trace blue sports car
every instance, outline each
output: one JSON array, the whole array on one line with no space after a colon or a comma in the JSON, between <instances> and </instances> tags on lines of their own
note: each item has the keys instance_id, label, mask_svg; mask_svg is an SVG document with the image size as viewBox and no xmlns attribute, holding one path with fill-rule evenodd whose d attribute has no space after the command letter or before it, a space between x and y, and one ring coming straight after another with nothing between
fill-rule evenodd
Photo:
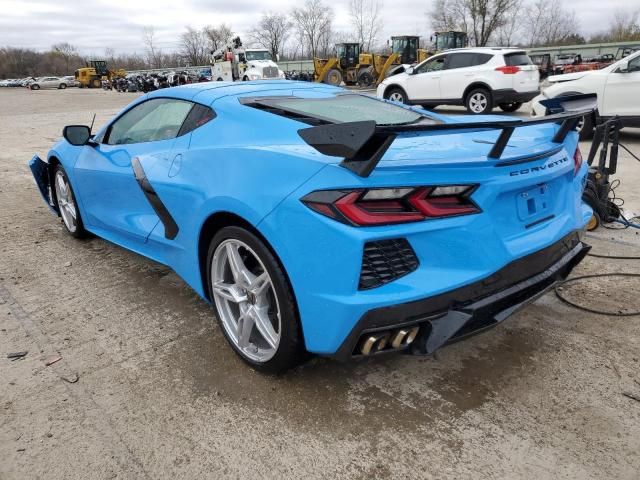
<instances>
[{"instance_id":1,"label":"blue sports car","mask_svg":"<svg viewBox=\"0 0 640 480\"><path fill-rule=\"evenodd\" d=\"M448 117L329 86L286 81L196 84L153 92L136 99L96 134L87 126L69 125L44 160L34 157L29 164L44 199L75 238L91 233L173 268L201 297L214 306L223 332L238 356L259 370L273 373L291 367L308 352L341 359L398 351L424 354L495 325L568 275L589 249L580 238L592 211L580 200L588 172L580 153L575 127L586 111L554 114L534 121L492 116Z\"/></svg>"}]
</instances>

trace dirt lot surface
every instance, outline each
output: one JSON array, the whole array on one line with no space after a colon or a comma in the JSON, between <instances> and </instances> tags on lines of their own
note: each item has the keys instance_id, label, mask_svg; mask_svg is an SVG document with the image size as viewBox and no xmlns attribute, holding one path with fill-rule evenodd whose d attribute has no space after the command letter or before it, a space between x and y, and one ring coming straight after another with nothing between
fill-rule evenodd
<instances>
[{"instance_id":1,"label":"dirt lot surface","mask_svg":"<svg viewBox=\"0 0 640 480\"><path fill-rule=\"evenodd\" d=\"M133 94L80 90L30 92L22 89L0 89L0 479L221 478L509 478L638 479L640 470L640 317L619 318L589 314L567 306L549 293L494 330L441 350L435 357L388 356L345 365L319 358L281 377L265 377L247 368L229 349L210 309L172 271L97 238L79 242L70 237L40 199L26 163L35 152L43 157L65 124L89 123L94 112L99 126L133 98ZM593 307L620 310L640 308L639 283L634 279L611 279L565 287L567 297ZM603 230L586 238L598 254L640 255L640 235L630 229L619 232ZM640 213L640 164L622 153L618 194ZM640 272L639 262L588 257L573 275L601 272ZM623 133L623 142L640 153L640 130ZM22 360L6 359L9 352L29 351ZM62 359L46 367L59 354Z\"/></svg>"}]
</instances>

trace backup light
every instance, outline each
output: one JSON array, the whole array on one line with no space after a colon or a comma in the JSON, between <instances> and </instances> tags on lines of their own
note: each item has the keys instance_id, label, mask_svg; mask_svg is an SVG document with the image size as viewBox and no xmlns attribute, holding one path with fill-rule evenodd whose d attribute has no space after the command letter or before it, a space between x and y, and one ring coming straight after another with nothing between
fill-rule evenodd
<instances>
[{"instance_id":1,"label":"backup light","mask_svg":"<svg viewBox=\"0 0 640 480\"><path fill-rule=\"evenodd\" d=\"M303 203L316 212L343 223L356 226L372 226L405 223L420 221L430 218L440 218L477 213L481 211L470 197L478 185L449 185L447 186L433 186L342 190L329 190L312 192L301 199Z\"/></svg>"}]
</instances>

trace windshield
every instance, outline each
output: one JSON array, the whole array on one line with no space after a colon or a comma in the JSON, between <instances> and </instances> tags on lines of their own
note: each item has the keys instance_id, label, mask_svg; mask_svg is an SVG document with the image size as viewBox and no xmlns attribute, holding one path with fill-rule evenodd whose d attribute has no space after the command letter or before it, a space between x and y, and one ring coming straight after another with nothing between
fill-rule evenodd
<instances>
[{"instance_id":1,"label":"windshield","mask_svg":"<svg viewBox=\"0 0 640 480\"><path fill-rule=\"evenodd\" d=\"M287 97L258 100L259 103L278 108L292 113L335 123L375 120L377 125L394 125L415 123L421 120L427 121L434 124L439 122L407 108L389 103L367 96L355 94L347 94L324 98L295 98Z\"/></svg>"},{"instance_id":2,"label":"windshield","mask_svg":"<svg viewBox=\"0 0 640 480\"><path fill-rule=\"evenodd\" d=\"M258 60L272 60L271 55L268 51L264 50L266 51L246 51L245 53L246 59L247 61Z\"/></svg>"}]
</instances>

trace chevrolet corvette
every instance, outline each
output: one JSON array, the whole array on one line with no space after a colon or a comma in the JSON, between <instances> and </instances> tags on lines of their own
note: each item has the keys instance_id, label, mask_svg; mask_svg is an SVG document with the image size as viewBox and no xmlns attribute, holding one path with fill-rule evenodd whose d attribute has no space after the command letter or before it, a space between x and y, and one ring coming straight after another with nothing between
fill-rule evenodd
<instances>
[{"instance_id":1,"label":"chevrolet corvette","mask_svg":"<svg viewBox=\"0 0 640 480\"><path fill-rule=\"evenodd\" d=\"M226 339L241 359L262 372L278 372L296 365L308 352L344 360L389 352L428 354L447 344L492 327L566 277L589 249L580 236L592 212L581 200L588 170L579 152L576 125L586 111L556 113L542 118L524 119L496 116L451 117L325 85L275 80L270 82L202 83L156 91L137 98L96 133L89 126L69 125L44 159L34 155L29 164L43 198L71 236L80 238L90 233L170 267L212 307Z\"/></svg>"}]
</instances>

